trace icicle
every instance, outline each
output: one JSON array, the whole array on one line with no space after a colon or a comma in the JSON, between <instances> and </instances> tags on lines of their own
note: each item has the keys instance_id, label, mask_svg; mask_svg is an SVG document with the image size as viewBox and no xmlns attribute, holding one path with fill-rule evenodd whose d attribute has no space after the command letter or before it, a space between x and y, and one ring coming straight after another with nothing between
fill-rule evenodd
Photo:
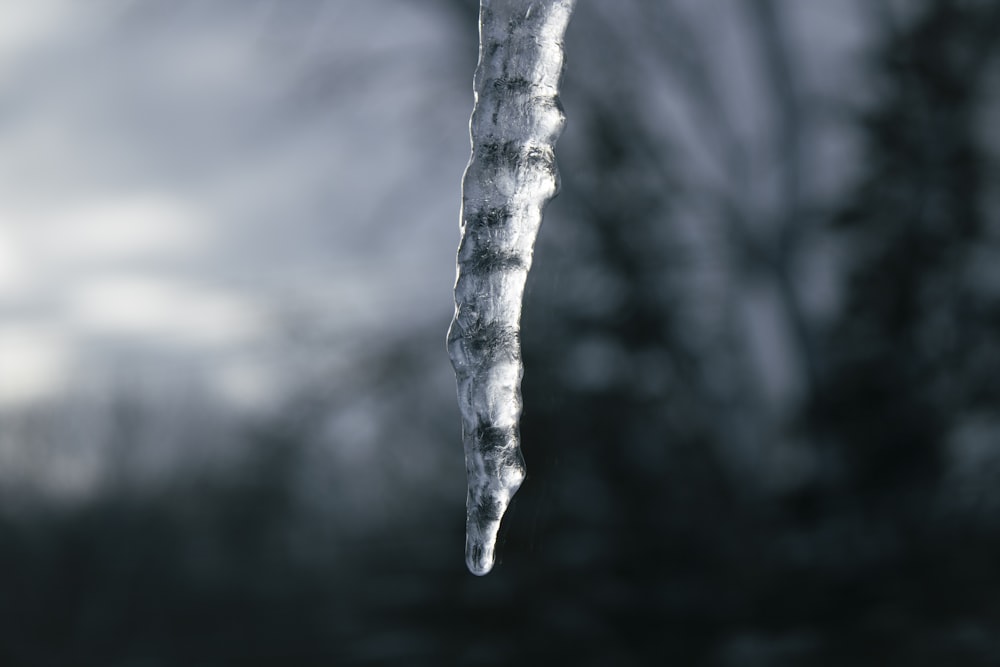
<instances>
[{"instance_id":1,"label":"icicle","mask_svg":"<svg viewBox=\"0 0 1000 667\"><path fill-rule=\"evenodd\" d=\"M524 286L544 208L559 188L553 149L565 121L557 95L563 63L563 36L576 0L481 0L479 61L474 83L476 101L470 124L473 152L463 180L462 238L458 252L458 272L455 289L456 312L448 334L448 349L456 374L468 479L466 561L469 571L482 576L492 569L500 520L524 478L525 468L519 445L522 367L519 329Z\"/></svg>"}]
</instances>

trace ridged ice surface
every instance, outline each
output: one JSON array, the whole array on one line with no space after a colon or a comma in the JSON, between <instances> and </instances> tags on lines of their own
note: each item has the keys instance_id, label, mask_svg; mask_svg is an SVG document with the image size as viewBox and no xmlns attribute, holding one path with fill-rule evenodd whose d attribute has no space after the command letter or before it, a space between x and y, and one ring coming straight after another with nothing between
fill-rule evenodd
<instances>
[{"instance_id":1,"label":"ridged ice surface","mask_svg":"<svg viewBox=\"0 0 1000 667\"><path fill-rule=\"evenodd\" d=\"M474 84L476 102L471 120L472 155L463 180L462 237L458 252L458 272L455 289L456 313L448 334L448 349L456 374L468 479L466 562L471 573L484 575L493 567L497 534L503 514L526 475L519 443L519 422L522 406L520 387L523 370L519 332L523 292L544 207L559 188L553 149L565 121L557 95L563 63L563 36L576 0L482 0L480 11L480 53Z\"/></svg>"}]
</instances>

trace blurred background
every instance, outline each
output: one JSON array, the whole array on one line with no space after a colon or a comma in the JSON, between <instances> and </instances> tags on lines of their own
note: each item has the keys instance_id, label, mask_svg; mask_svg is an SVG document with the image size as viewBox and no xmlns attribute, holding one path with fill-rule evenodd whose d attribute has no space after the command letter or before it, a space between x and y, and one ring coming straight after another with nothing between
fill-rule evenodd
<instances>
[{"instance_id":1,"label":"blurred background","mask_svg":"<svg viewBox=\"0 0 1000 667\"><path fill-rule=\"evenodd\" d=\"M569 29L563 100L569 122L557 149L564 189L547 211L524 304L524 447L529 475L505 521L496 570L480 579L464 570L464 466L453 376L445 350L477 45L476 0L92 0L0 0L0 664L7 665L641 665L994 665L1000 662L1000 4L989 0L581 0Z\"/></svg>"}]
</instances>

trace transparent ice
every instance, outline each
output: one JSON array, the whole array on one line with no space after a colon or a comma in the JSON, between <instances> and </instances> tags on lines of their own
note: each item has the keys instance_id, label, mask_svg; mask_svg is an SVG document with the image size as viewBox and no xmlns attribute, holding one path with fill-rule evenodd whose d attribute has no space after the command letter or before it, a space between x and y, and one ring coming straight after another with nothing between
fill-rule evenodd
<instances>
[{"instance_id":1,"label":"transparent ice","mask_svg":"<svg viewBox=\"0 0 1000 667\"><path fill-rule=\"evenodd\" d=\"M456 374L468 479L466 561L469 571L482 576L493 568L497 535L502 517L526 473L519 443L519 422L522 406L520 387L523 370L520 347L520 317L525 283L545 205L558 191L558 179L553 148L565 121L557 94L563 63L563 37L576 0L481 0L479 61L474 80L475 104L470 123L472 155L464 177L455 313L448 335L448 349Z\"/></svg>"}]
</instances>

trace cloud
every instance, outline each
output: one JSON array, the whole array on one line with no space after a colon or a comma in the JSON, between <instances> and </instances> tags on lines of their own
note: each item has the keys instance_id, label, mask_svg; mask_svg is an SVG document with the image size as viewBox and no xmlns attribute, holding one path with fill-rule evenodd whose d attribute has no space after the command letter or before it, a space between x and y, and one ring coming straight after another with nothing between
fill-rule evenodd
<instances>
[{"instance_id":1,"label":"cloud","mask_svg":"<svg viewBox=\"0 0 1000 667\"><path fill-rule=\"evenodd\" d=\"M194 283L186 284L178 279L138 273L94 277L68 290L68 326L92 335L135 337L168 345L235 346L266 331L265 319L259 307L244 295Z\"/></svg>"},{"instance_id":2,"label":"cloud","mask_svg":"<svg viewBox=\"0 0 1000 667\"><path fill-rule=\"evenodd\" d=\"M70 371L71 354L70 347L63 332L38 322L5 322L0 329L0 406L7 407L26 404L53 393L64 384Z\"/></svg>"}]
</instances>

